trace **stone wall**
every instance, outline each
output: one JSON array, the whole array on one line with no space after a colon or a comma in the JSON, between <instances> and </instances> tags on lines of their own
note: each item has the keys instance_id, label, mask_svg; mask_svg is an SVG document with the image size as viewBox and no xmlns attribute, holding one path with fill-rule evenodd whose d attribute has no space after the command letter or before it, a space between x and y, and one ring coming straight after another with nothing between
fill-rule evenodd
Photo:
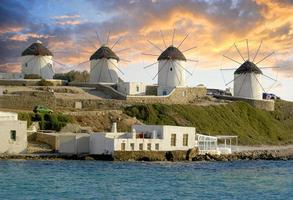
<instances>
[{"instance_id":1,"label":"stone wall","mask_svg":"<svg viewBox=\"0 0 293 200\"><path fill-rule=\"evenodd\" d=\"M57 151L58 151L59 145L59 139L58 135L55 134L57 133L42 133L38 132L36 136L36 141L41 142L47 144L51 146L52 150Z\"/></svg>"},{"instance_id":2,"label":"stone wall","mask_svg":"<svg viewBox=\"0 0 293 200\"><path fill-rule=\"evenodd\" d=\"M55 98L54 93L52 93L44 91L25 91L23 92L18 92L14 94L9 94L0 96L0 107L3 108L25 109L30 109L32 110L35 106L40 105L46 106L51 108L55 108Z\"/></svg>"},{"instance_id":3,"label":"stone wall","mask_svg":"<svg viewBox=\"0 0 293 200\"><path fill-rule=\"evenodd\" d=\"M199 98L205 97L208 90L204 87L191 87L189 88L175 88L169 95L163 96L127 96L127 100L128 102L145 103L155 103L174 104L187 104Z\"/></svg>"},{"instance_id":4,"label":"stone wall","mask_svg":"<svg viewBox=\"0 0 293 200\"><path fill-rule=\"evenodd\" d=\"M37 86L39 81L42 79L16 79L12 80L6 79L8 80L2 79L0 79L0 85L11 86ZM53 84L53 86L59 86L66 85L66 81L62 80L46 80Z\"/></svg>"},{"instance_id":5,"label":"stone wall","mask_svg":"<svg viewBox=\"0 0 293 200\"><path fill-rule=\"evenodd\" d=\"M131 160L142 161L185 161L187 158L188 151L115 151L113 155L113 160L120 161L127 161Z\"/></svg>"},{"instance_id":6,"label":"stone wall","mask_svg":"<svg viewBox=\"0 0 293 200\"><path fill-rule=\"evenodd\" d=\"M157 95L157 93L158 85L147 85L146 88L146 95Z\"/></svg>"},{"instance_id":7,"label":"stone wall","mask_svg":"<svg viewBox=\"0 0 293 200\"><path fill-rule=\"evenodd\" d=\"M238 97L228 96L222 96L218 95L220 96L216 96L216 98L227 100L234 101L242 101L247 103L256 108L257 108L269 111L274 111L275 109L275 102L272 100L262 100L250 99Z\"/></svg>"}]
</instances>

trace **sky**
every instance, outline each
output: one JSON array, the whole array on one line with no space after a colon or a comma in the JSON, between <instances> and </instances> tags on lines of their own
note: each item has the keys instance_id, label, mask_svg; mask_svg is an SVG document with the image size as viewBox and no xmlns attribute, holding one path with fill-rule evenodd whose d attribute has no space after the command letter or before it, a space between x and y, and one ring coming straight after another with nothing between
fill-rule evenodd
<instances>
[{"instance_id":1,"label":"sky","mask_svg":"<svg viewBox=\"0 0 293 200\"><path fill-rule=\"evenodd\" d=\"M172 44L180 49L189 60L186 64L186 68L192 75L187 74L187 81L189 86L195 86L201 83L210 88L222 88L233 87L233 84L225 85L233 79L233 70L247 59L254 60L258 67L264 68L263 87L265 91L274 93L287 100L293 101L293 0L219 0L215 1L209 0L119 0L96 1L90 0L0 0L0 71L20 72L20 53L34 42L39 40L54 53L54 69L57 73L73 70L89 70L89 57L103 44L108 45L121 59L118 67L124 72L120 76L125 81L156 83L157 63L145 70L144 66L157 62L157 58L164 49ZM272 53L274 53L262 61L261 60ZM228 68L232 70L219 70Z\"/></svg>"}]
</instances>

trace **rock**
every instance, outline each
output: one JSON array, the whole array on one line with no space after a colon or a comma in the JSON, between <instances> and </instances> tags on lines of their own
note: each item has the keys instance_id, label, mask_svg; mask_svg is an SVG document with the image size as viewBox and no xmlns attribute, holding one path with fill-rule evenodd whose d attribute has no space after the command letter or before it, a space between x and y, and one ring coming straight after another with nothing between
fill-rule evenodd
<instances>
[{"instance_id":1,"label":"rock","mask_svg":"<svg viewBox=\"0 0 293 200\"><path fill-rule=\"evenodd\" d=\"M187 152L186 156L186 160L192 161L193 159L194 158L199 155L199 150L196 146L195 148L189 149Z\"/></svg>"}]
</instances>

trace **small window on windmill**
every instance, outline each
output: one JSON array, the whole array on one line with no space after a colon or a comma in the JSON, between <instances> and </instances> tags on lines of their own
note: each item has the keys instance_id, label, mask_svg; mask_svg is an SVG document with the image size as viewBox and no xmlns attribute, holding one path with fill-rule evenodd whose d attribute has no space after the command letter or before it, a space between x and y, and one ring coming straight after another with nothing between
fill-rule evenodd
<instances>
[{"instance_id":1,"label":"small window on windmill","mask_svg":"<svg viewBox=\"0 0 293 200\"><path fill-rule=\"evenodd\" d=\"M136 91L139 92L139 86L136 86Z\"/></svg>"},{"instance_id":2,"label":"small window on windmill","mask_svg":"<svg viewBox=\"0 0 293 200\"><path fill-rule=\"evenodd\" d=\"M170 71L172 71L173 70L171 66Z\"/></svg>"}]
</instances>

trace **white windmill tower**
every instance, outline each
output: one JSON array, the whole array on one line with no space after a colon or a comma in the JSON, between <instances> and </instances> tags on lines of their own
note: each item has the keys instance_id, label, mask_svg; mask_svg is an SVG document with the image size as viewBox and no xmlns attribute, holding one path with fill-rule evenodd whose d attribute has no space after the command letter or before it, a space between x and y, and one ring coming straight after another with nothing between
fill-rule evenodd
<instances>
[{"instance_id":1,"label":"white windmill tower","mask_svg":"<svg viewBox=\"0 0 293 200\"><path fill-rule=\"evenodd\" d=\"M262 84L262 76L263 76L277 82L277 80L272 78L268 76L263 73L262 69L273 68L280 68L278 67L258 67L257 65L264 61L269 57L274 54L274 52L270 53L259 60L259 61L255 62L255 58L256 59L262 44L262 40L260 43L253 58L251 60L250 54L249 41L245 39L246 43L246 48L247 52L246 53L247 57L245 58L241 53L236 43L230 48L234 47L238 54L242 59L243 63L240 62L233 58L228 57L224 54L223 56L236 63L241 66L235 70L234 68L230 69L220 69L223 70L234 70L234 79L226 84L226 86L233 82L234 82L233 93L234 96L237 97L252 99L261 100L263 97L263 92L266 92Z\"/></svg>"},{"instance_id":2,"label":"white windmill tower","mask_svg":"<svg viewBox=\"0 0 293 200\"><path fill-rule=\"evenodd\" d=\"M129 62L129 61L119 58L116 53L124 51L128 49L129 48L119 50L114 53L113 49L119 42L122 38L123 37L119 37L117 41L110 47L108 46L110 34L110 32L109 32L107 37L106 42L102 43L100 39L99 35L97 32L96 34L99 44L101 44L100 48L96 47L93 42L91 42L86 38L83 39L87 40L96 51L91 55L89 60L79 63L78 66L83 66L81 65L90 62L90 78L89 82L92 83L106 83L115 84L123 80L118 76L118 70L121 74L125 75L122 71L118 66L118 62L120 61L124 61Z\"/></svg>"},{"instance_id":3,"label":"white windmill tower","mask_svg":"<svg viewBox=\"0 0 293 200\"><path fill-rule=\"evenodd\" d=\"M119 58L110 48L105 45L102 45L90 58L90 82L93 83L118 83L119 79L118 74L118 70L119 70L117 66L120 59Z\"/></svg>"},{"instance_id":4,"label":"white windmill tower","mask_svg":"<svg viewBox=\"0 0 293 200\"><path fill-rule=\"evenodd\" d=\"M37 41L31 45L21 53L21 63L22 73L25 75L35 74L43 78L44 79L53 79L54 74L53 67L53 59L52 61L53 56L52 52L47 49L40 41Z\"/></svg>"},{"instance_id":5,"label":"white windmill tower","mask_svg":"<svg viewBox=\"0 0 293 200\"><path fill-rule=\"evenodd\" d=\"M158 89L157 94L158 96L165 95L169 94L174 88L179 87L184 87L186 86L185 77L185 72L183 67L180 67L185 65L186 61L186 59L182 52L177 48L171 45L163 52L161 54L158 58Z\"/></svg>"},{"instance_id":6,"label":"white windmill tower","mask_svg":"<svg viewBox=\"0 0 293 200\"><path fill-rule=\"evenodd\" d=\"M157 95L162 96L170 94L174 88L179 87L186 87L186 78L185 71L191 75L193 74L185 68L187 61L198 62L195 60L191 60L186 58L183 53L197 47L193 47L183 51L180 51L179 48L187 38L189 34L188 33L185 37L177 47L173 46L174 36L175 30L174 28L172 40L172 44L168 48L166 45L162 32L161 33L162 38L166 49L163 51L156 45L149 41L148 42L161 51L161 53L158 58L156 63L144 67L145 69L154 65L158 63L158 71L153 80L158 76L158 86ZM145 55L149 55L156 56L151 54L143 54Z\"/></svg>"}]
</instances>

